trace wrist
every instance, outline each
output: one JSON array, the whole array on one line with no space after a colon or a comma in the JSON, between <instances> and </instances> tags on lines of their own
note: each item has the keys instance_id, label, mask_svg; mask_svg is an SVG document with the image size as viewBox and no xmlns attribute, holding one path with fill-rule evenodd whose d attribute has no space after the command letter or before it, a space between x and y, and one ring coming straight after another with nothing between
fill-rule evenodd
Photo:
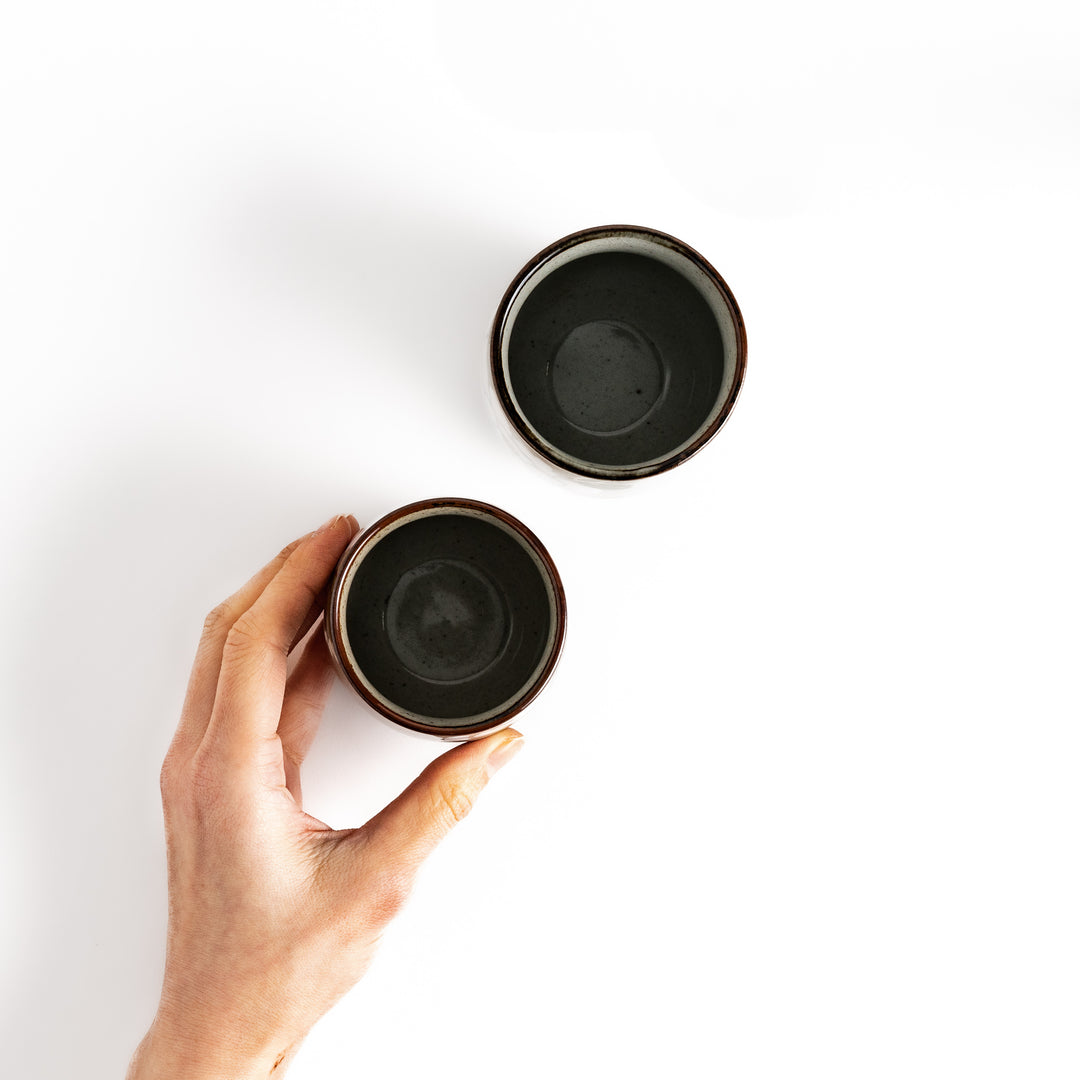
<instances>
[{"instance_id":1,"label":"wrist","mask_svg":"<svg viewBox=\"0 0 1080 1080\"><path fill-rule=\"evenodd\" d=\"M259 1046L244 1041L225 1038L226 1032L216 1039L210 1039L158 1018L154 1023L132 1057L126 1080L197 1080L281 1080L295 1050L295 1045Z\"/></svg>"}]
</instances>

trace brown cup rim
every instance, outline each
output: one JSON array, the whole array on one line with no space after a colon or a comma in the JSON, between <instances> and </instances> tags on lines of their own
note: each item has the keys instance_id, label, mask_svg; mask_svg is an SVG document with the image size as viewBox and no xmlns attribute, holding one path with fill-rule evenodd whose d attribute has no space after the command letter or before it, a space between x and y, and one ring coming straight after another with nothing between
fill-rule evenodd
<instances>
[{"instance_id":1,"label":"brown cup rim","mask_svg":"<svg viewBox=\"0 0 1080 1080\"><path fill-rule=\"evenodd\" d=\"M526 444L547 461L562 469L588 478L615 481L633 480L662 473L676 467L701 450L717 433L726 421L740 394L746 369L747 345L745 326L741 312L731 290L718 272L699 252L673 235L644 226L616 224L588 228L571 233L550 244L525 264L505 291L495 315L490 336L489 355L491 373L500 405L505 415ZM584 463L566 461L555 456L542 441L537 438L514 405L502 368L501 356L506 318L519 292L536 271L553 257L584 242L596 239L628 235L640 237L674 250L696 265L712 283L730 311L734 324L736 340L735 371L731 390L718 415L694 441L680 451L653 464L630 470L611 471L601 466L591 467Z\"/></svg>"},{"instance_id":2,"label":"brown cup rim","mask_svg":"<svg viewBox=\"0 0 1080 1080\"><path fill-rule=\"evenodd\" d=\"M492 733L506 726L533 701L547 683L560 658L566 630L566 599L561 577L547 549L531 530L511 514L491 504L461 497L442 497L417 501L398 508L385 515L354 537L339 560L328 591L325 612L325 635L335 665L349 684L375 711L394 724L415 732L452 741L461 741L469 737ZM344 580L365 547L389 526L420 511L440 508L466 509L498 520L526 543L538 557L549 577L554 599L555 635L551 650L543 668L523 695L513 701L511 706L478 724L456 727L423 723L397 712L373 695L346 660L342 608Z\"/></svg>"}]
</instances>

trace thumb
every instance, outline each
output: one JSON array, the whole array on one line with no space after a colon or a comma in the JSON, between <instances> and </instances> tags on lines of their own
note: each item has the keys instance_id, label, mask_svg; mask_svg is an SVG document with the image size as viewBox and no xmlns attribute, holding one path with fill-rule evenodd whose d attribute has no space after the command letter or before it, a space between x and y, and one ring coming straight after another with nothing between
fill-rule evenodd
<instances>
[{"instance_id":1,"label":"thumb","mask_svg":"<svg viewBox=\"0 0 1080 1080\"><path fill-rule=\"evenodd\" d=\"M363 827L365 860L409 877L450 830L467 815L490 778L520 750L525 740L516 730L506 729L484 739L463 744L436 758L407 789Z\"/></svg>"}]
</instances>

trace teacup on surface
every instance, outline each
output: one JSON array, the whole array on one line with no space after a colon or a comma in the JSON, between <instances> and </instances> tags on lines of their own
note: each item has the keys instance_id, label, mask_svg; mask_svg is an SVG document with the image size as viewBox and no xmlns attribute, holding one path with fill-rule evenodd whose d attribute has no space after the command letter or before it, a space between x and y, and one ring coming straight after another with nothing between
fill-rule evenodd
<instances>
[{"instance_id":1,"label":"teacup on surface","mask_svg":"<svg viewBox=\"0 0 1080 1080\"><path fill-rule=\"evenodd\" d=\"M746 362L746 336L741 314L729 288L713 267L693 249L669 234L637 226L615 225L587 229L562 238L534 257L519 273L503 297L493 324L490 349L492 376L503 411L525 441L550 462L580 475L615 481L654 475L680 464L707 443L726 421L741 388Z\"/></svg>"},{"instance_id":2,"label":"teacup on surface","mask_svg":"<svg viewBox=\"0 0 1080 1080\"><path fill-rule=\"evenodd\" d=\"M338 564L328 595L325 630L330 651L340 674L378 713L406 729L451 740L478 738L508 725L542 688L557 663L565 631L565 599L559 574L544 546L521 522L497 507L465 498L423 500L395 510L355 537Z\"/></svg>"}]
</instances>

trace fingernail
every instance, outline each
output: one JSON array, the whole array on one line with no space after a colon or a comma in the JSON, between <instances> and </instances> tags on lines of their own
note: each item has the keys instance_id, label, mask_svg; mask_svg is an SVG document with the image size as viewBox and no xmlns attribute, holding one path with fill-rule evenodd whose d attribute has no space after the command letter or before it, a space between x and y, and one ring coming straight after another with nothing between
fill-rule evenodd
<instances>
[{"instance_id":1,"label":"fingernail","mask_svg":"<svg viewBox=\"0 0 1080 1080\"><path fill-rule=\"evenodd\" d=\"M500 744L486 759L486 765L489 778L497 772L519 752L524 743L524 738L518 734Z\"/></svg>"},{"instance_id":2,"label":"fingernail","mask_svg":"<svg viewBox=\"0 0 1080 1080\"><path fill-rule=\"evenodd\" d=\"M350 514L346 516L354 532L359 531L360 526L357 519L354 515Z\"/></svg>"},{"instance_id":3,"label":"fingernail","mask_svg":"<svg viewBox=\"0 0 1080 1080\"><path fill-rule=\"evenodd\" d=\"M328 531L343 519L341 514L332 517L317 529L313 535L319 535Z\"/></svg>"}]
</instances>

